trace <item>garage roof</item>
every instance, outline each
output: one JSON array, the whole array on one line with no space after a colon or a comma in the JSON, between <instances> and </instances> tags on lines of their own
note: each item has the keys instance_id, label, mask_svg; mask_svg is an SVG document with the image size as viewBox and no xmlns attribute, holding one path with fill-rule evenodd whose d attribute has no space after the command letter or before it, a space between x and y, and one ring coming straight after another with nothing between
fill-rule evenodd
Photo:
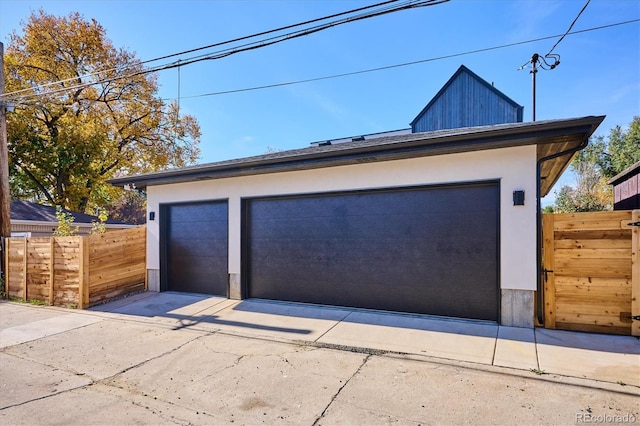
<instances>
[{"instance_id":1,"label":"garage roof","mask_svg":"<svg viewBox=\"0 0 640 426\"><path fill-rule=\"evenodd\" d=\"M588 117L460 128L370 139L330 145L315 146L266 154L257 156L229 160L112 179L110 183L117 186L133 185L141 189L148 186L271 173L392 160L530 145L537 145L537 160L577 147L588 139L605 117L600 115ZM541 163L541 195L546 195L569 164L574 155L568 154Z\"/></svg>"}]
</instances>

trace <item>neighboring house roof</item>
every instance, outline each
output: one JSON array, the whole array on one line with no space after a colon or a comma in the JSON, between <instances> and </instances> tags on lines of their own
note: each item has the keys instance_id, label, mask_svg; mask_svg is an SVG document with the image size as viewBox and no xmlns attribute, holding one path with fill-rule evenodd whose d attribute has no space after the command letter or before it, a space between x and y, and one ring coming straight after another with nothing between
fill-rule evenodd
<instances>
[{"instance_id":1,"label":"neighboring house roof","mask_svg":"<svg viewBox=\"0 0 640 426\"><path fill-rule=\"evenodd\" d=\"M523 107L462 64L458 69L414 119L410 124L414 132L437 130L451 128L484 125L502 124L509 122L523 122Z\"/></svg>"},{"instance_id":2,"label":"neighboring house roof","mask_svg":"<svg viewBox=\"0 0 640 426\"><path fill-rule=\"evenodd\" d=\"M10 217L12 222L17 221L48 222L57 223L56 212L56 208L51 206L44 205L22 200L15 200L10 202ZM82 213L64 210L74 218L74 224L90 224L93 222L100 222L98 217ZM125 223L107 219L106 224L121 225L129 225Z\"/></svg>"},{"instance_id":3,"label":"neighboring house roof","mask_svg":"<svg viewBox=\"0 0 640 426\"><path fill-rule=\"evenodd\" d=\"M134 184L138 188L149 186L193 181L309 169L428 156L529 145L537 145L537 160L580 146L585 142L603 120L605 116L590 116L580 118L481 126L377 138L270 153L263 155L192 166L164 171L111 179L110 183L119 186ZM541 166L541 195L546 195L568 165L573 156L566 154L543 162Z\"/></svg>"},{"instance_id":4,"label":"neighboring house roof","mask_svg":"<svg viewBox=\"0 0 640 426\"><path fill-rule=\"evenodd\" d=\"M640 174L640 161L638 161L609 180L608 184L612 185L616 185L624 181L633 176Z\"/></svg>"},{"instance_id":5,"label":"neighboring house roof","mask_svg":"<svg viewBox=\"0 0 640 426\"><path fill-rule=\"evenodd\" d=\"M640 208L640 161L638 161L608 181L613 187L614 210L634 210Z\"/></svg>"}]
</instances>

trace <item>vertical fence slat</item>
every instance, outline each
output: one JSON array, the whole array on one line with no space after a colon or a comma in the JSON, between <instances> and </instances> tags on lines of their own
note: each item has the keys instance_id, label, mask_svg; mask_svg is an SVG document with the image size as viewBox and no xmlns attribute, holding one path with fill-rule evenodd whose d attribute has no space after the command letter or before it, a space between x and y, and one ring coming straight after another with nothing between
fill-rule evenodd
<instances>
[{"instance_id":1,"label":"vertical fence slat","mask_svg":"<svg viewBox=\"0 0 640 426\"><path fill-rule=\"evenodd\" d=\"M555 302L555 278L553 272L548 272L554 270L554 218L553 214L547 214L543 216L543 251L544 249L543 266L546 271L541 275L544 282L545 328L556 329Z\"/></svg>"},{"instance_id":2,"label":"vertical fence slat","mask_svg":"<svg viewBox=\"0 0 640 426\"><path fill-rule=\"evenodd\" d=\"M50 246L49 279L50 280L49 285L49 305L54 305L54 289L55 271L54 273L55 265L55 255L54 257L55 249L55 240L52 236L50 239Z\"/></svg>"},{"instance_id":3,"label":"vertical fence slat","mask_svg":"<svg viewBox=\"0 0 640 426\"><path fill-rule=\"evenodd\" d=\"M28 295L27 290L27 285L28 281L27 277L28 273L27 265L28 253L28 246L29 238L25 238L24 244L23 259L23 279L22 283L23 287L23 299L26 300Z\"/></svg>"},{"instance_id":4,"label":"vertical fence slat","mask_svg":"<svg viewBox=\"0 0 640 426\"><path fill-rule=\"evenodd\" d=\"M640 316L640 226L632 226L632 304L631 311L633 316ZM636 336L640 336L640 320L633 320L631 327L631 335ZM640 222L640 210L633 210L631 222Z\"/></svg>"},{"instance_id":5,"label":"vertical fence slat","mask_svg":"<svg viewBox=\"0 0 640 426\"><path fill-rule=\"evenodd\" d=\"M144 273L144 291L148 291L148 270L146 266L147 252L147 229L145 226L142 236L144 243L145 262Z\"/></svg>"},{"instance_id":6,"label":"vertical fence slat","mask_svg":"<svg viewBox=\"0 0 640 426\"><path fill-rule=\"evenodd\" d=\"M79 261L78 294L78 309L83 309L85 305L85 299L86 289L88 285L88 255L87 250L86 237L79 237Z\"/></svg>"},{"instance_id":7,"label":"vertical fence slat","mask_svg":"<svg viewBox=\"0 0 640 426\"><path fill-rule=\"evenodd\" d=\"M84 254L83 257L83 272L82 276L83 286L83 307L85 308L89 307L90 287L90 248L89 237L84 236L86 237L82 237L82 242L83 246L82 250Z\"/></svg>"},{"instance_id":8,"label":"vertical fence slat","mask_svg":"<svg viewBox=\"0 0 640 426\"><path fill-rule=\"evenodd\" d=\"M5 239L5 254L4 252L5 260L4 283L4 287L6 298L9 298L9 281L10 283L9 276L9 268L10 262L9 264L10 256L9 258L10 246L10 238L6 238L8 239Z\"/></svg>"}]
</instances>

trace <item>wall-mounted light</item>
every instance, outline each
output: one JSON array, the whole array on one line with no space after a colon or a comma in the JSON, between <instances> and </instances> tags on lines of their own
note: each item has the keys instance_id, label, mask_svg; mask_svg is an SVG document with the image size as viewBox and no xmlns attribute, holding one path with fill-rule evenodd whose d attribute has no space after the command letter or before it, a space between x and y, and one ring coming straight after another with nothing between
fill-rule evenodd
<instances>
[{"instance_id":1,"label":"wall-mounted light","mask_svg":"<svg viewBox=\"0 0 640 426\"><path fill-rule=\"evenodd\" d=\"M155 219L155 212L151 211L150 213L149 211L149 219L150 221L154 221Z\"/></svg>"},{"instance_id":2,"label":"wall-mounted light","mask_svg":"<svg viewBox=\"0 0 640 426\"><path fill-rule=\"evenodd\" d=\"M516 206L521 206L525 204L525 191L523 190L515 190L517 191L513 191L513 205Z\"/></svg>"}]
</instances>

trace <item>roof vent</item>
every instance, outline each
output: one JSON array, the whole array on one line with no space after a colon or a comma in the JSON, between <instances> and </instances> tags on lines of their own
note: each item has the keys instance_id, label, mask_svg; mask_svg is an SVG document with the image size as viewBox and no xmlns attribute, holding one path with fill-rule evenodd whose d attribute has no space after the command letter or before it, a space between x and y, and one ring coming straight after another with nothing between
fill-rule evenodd
<instances>
[{"instance_id":1,"label":"roof vent","mask_svg":"<svg viewBox=\"0 0 640 426\"><path fill-rule=\"evenodd\" d=\"M322 142L317 145L319 146L327 146L332 145L331 141L324 141L326 142Z\"/></svg>"},{"instance_id":2,"label":"roof vent","mask_svg":"<svg viewBox=\"0 0 640 426\"><path fill-rule=\"evenodd\" d=\"M361 141L365 140L365 137L363 136L360 136L352 138L352 141Z\"/></svg>"}]
</instances>

